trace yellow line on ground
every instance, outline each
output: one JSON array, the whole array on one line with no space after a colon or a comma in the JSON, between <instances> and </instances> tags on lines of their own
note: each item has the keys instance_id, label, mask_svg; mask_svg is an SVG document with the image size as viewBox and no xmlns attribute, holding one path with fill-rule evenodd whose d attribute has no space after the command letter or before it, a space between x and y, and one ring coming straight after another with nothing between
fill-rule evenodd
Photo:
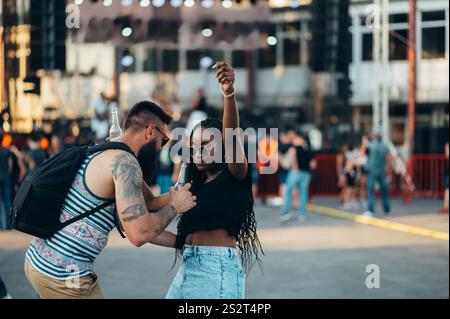
<instances>
[{"instance_id":1,"label":"yellow line on ground","mask_svg":"<svg viewBox=\"0 0 450 319\"><path fill-rule=\"evenodd\" d=\"M449 241L449 233L441 232L423 228L400 223L388 220L360 215L354 214L339 210L315 205L309 205L308 207L309 211L325 215L334 217L353 221L362 224L369 225L381 228L425 237L429 237L445 241Z\"/></svg>"}]
</instances>

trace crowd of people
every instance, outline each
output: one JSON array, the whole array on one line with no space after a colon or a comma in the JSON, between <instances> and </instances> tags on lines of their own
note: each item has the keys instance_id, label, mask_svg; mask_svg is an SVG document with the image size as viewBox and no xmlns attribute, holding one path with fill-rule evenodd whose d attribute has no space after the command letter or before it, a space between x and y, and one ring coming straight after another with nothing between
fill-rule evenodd
<instances>
[{"instance_id":1,"label":"crowd of people","mask_svg":"<svg viewBox=\"0 0 450 319\"><path fill-rule=\"evenodd\" d=\"M268 136L259 142L259 151L269 156L278 156L277 167L277 173L272 175L261 175L257 177L256 194L263 204L269 199L277 206L281 206L281 223L297 220L304 221L307 217L307 205L310 200L310 186L319 164L316 158L317 151L313 150L307 134L298 131L291 127L287 127L280 135L279 141ZM360 146L343 143L336 157L336 173L340 192L339 199L342 209L349 210L362 210L366 216L373 216L375 212L375 190L377 182L382 195L384 214L390 214L390 204L387 179L388 148L382 141L380 130L376 129L368 136L363 136ZM291 214L291 207L298 207L298 214Z\"/></svg>"},{"instance_id":2,"label":"crowd of people","mask_svg":"<svg viewBox=\"0 0 450 319\"><path fill-rule=\"evenodd\" d=\"M297 219L306 220L306 208L310 198L310 186L318 165L307 134L301 133L291 127L287 127L280 135L278 140L268 134L260 140L245 135L245 150L248 151L249 147L257 147L257 154L265 154L266 162L259 161L251 166L253 171L252 178L254 198L264 205L269 203L281 207L281 221L286 222ZM388 214L390 210L388 181L386 176L388 149L381 139L381 132L376 129L372 134L363 136L359 145L344 143L340 146L336 156L336 174L338 182L340 209L363 212L370 217L375 213L375 191L377 182L381 193L384 213ZM105 139L108 131L102 125L100 131L96 131L94 124L91 131L76 137L71 134L63 136L55 134L49 136L37 132L13 138L10 134L0 134L0 229L9 229L9 212L13 198L26 174L51 156L59 152L65 147L73 145L91 144ZM177 179L180 166L179 162L170 157L170 150L174 143L172 142L163 148L158 157L158 174L148 182L153 192L160 194L167 193ZM207 117L206 109L206 100L201 89L196 93L198 97L193 104L190 114L184 117L184 121L193 127ZM448 212L448 177L446 177L446 190L444 203L439 212ZM258 174L266 165L274 165L275 174ZM299 214L290 214L291 207L298 208Z\"/></svg>"}]
</instances>

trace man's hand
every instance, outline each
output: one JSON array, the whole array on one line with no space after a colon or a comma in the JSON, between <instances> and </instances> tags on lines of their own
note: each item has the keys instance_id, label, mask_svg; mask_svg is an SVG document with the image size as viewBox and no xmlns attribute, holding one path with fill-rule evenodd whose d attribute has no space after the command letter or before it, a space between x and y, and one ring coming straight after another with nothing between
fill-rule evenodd
<instances>
[{"instance_id":1,"label":"man's hand","mask_svg":"<svg viewBox=\"0 0 450 319\"><path fill-rule=\"evenodd\" d=\"M233 69L231 66L224 62L218 62L216 65L216 77L218 81L222 88L223 92L227 95L232 94L234 91L235 74Z\"/></svg>"},{"instance_id":2,"label":"man's hand","mask_svg":"<svg viewBox=\"0 0 450 319\"><path fill-rule=\"evenodd\" d=\"M188 190L191 188L191 184L187 183L181 190L177 191L176 191L172 188L170 192L170 194L169 205L173 206L176 210L178 214L182 214L190 210L196 206L196 196L193 196L191 192Z\"/></svg>"}]
</instances>

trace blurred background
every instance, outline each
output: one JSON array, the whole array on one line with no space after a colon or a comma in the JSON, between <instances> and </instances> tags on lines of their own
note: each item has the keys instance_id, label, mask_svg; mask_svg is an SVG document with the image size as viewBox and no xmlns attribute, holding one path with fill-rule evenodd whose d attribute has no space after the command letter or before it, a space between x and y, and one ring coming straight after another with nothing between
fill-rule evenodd
<instances>
[{"instance_id":1,"label":"blurred background","mask_svg":"<svg viewBox=\"0 0 450 319\"><path fill-rule=\"evenodd\" d=\"M322 153L336 154L346 144L359 145L364 135L376 128L382 128L384 139L395 147L413 182L408 184L409 189L430 196L442 196L444 192L444 146L448 140L448 69L448 3L438 0L416 1L401 0L353 1L298 0L242 1L200 0L195 1L103 0L47 1L3 0L1 4L0 43L0 119L4 146L16 145L20 151L26 146L27 134L33 131L44 150L52 152L52 137L57 150L65 144L84 143L106 137L110 109L117 106L123 115L137 100L155 99L174 116L175 126L185 126L194 110L200 109L213 116L219 115L222 101L211 67L217 60L225 60L235 68L243 128L277 128L284 133L291 129L309 135L313 149L319 153L319 168L313 192L324 194L338 193L337 182L324 184L330 170L335 170L334 157ZM399 193L406 189L402 184L403 172L392 183L392 191Z\"/></svg>"},{"instance_id":2,"label":"blurred background","mask_svg":"<svg viewBox=\"0 0 450 319\"><path fill-rule=\"evenodd\" d=\"M263 241L274 253L266 272L270 282L284 283L279 291L262 293L269 284L258 277L249 283L250 297L448 297L448 214L437 215L435 211L448 212L448 165L449 91L449 3L445 0L118 0L0 0L0 107L2 206L4 225L11 200L26 173L66 145L78 145L102 140L108 136L110 110L117 107L122 118L135 102L146 99L155 100L174 117L174 127L187 127L197 111L208 116L220 116L223 101L211 66L220 59L230 63L236 70L236 89L243 128L279 128L279 140L262 137L249 140L270 155L281 156L304 134L317 162L310 188L310 211L315 213L306 224L280 225L278 219L290 166L281 163L275 176L256 176L254 182ZM362 171L367 142L373 129L378 130L389 150L387 181L393 203L392 214L385 219L397 224L379 228L363 225L354 216L367 210L367 186ZM23 279L14 266L20 258L21 246L7 246L24 239L15 233L5 231L1 250L0 271L17 295L31 297L30 292L18 285ZM276 260L285 260L284 274L303 277L310 269L325 266L329 256L334 256L341 267L341 282L331 275L321 279L332 283L333 289L319 288L314 280L298 286L282 274ZM364 267L374 259L396 270L388 273L388 290L375 293L354 282L352 273L364 278ZM161 155L159 177L152 180L155 192L164 192L177 175L177 167L170 162L166 151ZM357 179L355 186L346 184L346 163L355 168ZM164 295L138 291L125 296L156 297ZM400 225L423 228L408 233ZM305 260L313 261L301 270L295 268ZM336 239L333 244L323 242L323 236ZM109 295L121 297L114 289L110 288ZM406 270L398 264L409 259ZM142 257L129 251L130 259ZM341 249L350 254L341 259ZM285 250L298 253L294 259ZM299 204L294 192L294 207ZM334 214L325 209L339 209ZM323 255L333 245L330 255Z\"/></svg>"}]
</instances>

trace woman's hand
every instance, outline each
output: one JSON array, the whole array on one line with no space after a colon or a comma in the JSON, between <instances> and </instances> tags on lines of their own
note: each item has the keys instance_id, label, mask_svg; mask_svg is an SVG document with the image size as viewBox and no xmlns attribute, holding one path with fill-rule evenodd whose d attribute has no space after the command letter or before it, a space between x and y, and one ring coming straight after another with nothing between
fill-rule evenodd
<instances>
[{"instance_id":1,"label":"woman's hand","mask_svg":"<svg viewBox=\"0 0 450 319\"><path fill-rule=\"evenodd\" d=\"M222 90L225 95L229 95L233 93L234 93L234 89L235 75L234 70L231 66L224 62L219 62L215 64L216 70L216 77L218 81L221 86Z\"/></svg>"}]
</instances>

